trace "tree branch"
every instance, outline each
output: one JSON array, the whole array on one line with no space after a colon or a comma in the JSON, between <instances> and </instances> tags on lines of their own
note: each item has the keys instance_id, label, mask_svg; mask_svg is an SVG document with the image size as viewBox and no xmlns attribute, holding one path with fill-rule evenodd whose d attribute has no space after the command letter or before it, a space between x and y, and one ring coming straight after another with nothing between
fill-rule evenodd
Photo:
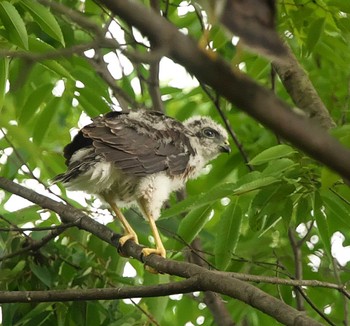
<instances>
[{"instance_id":1,"label":"tree branch","mask_svg":"<svg viewBox=\"0 0 350 326\"><path fill-rule=\"evenodd\" d=\"M141 297L145 297L166 296L174 294L194 292L199 290L197 286L198 282L197 277L193 277L182 281L150 286L125 286L114 288L77 289L54 290L36 291L0 291L0 303L17 303L21 302L25 303L42 302L54 302L77 301L100 300L111 300Z\"/></svg>"},{"instance_id":2,"label":"tree branch","mask_svg":"<svg viewBox=\"0 0 350 326\"><path fill-rule=\"evenodd\" d=\"M285 325L311 326L322 325L315 321L281 301L257 288L251 285L219 272L207 270L208 269L193 264L165 259L157 255L142 256L142 247L131 241L127 241L121 249L123 254L137 259L152 267L158 271L164 273L190 279L196 278L197 290L204 291L211 291L230 296L248 304L269 315ZM24 198L35 203L44 208L48 208L60 215L64 222L69 222L76 223L76 226L90 232L104 241L118 248L120 235L115 233L107 227L93 220L82 212L72 206L57 202L51 199L4 178L0 176L0 188Z\"/></svg>"},{"instance_id":3,"label":"tree branch","mask_svg":"<svg viewBox=\"0 0 350 326\"><path fill-rule=\"evenodd\" d=\"M150 63L150 67L149 71L150 75L147 82L148 83L148 87L149 93L151 97L153 105L153 109L159 112L163 112L164 114L164 107L159 87L159 66L161 57L159 57L159 59L154 61ZM150 2L151 6L155 13L160 14L160 5L159 0L151 0ZM156 45L155 45L151 43L151 50L156 49Z\"/></svg>"},{"instance_id":4,"label":"tree branch","mask_svg":"<svg viewBox=\"0 0 350 326\"><path fill-rule=\"evenodd\" d=\"M344 177L350 178L350 152L337 141L307 119L303 118L292 112L291 108L280 100L270 91L265 89L247 77L232 70L228 63L224 62L218 55L209 54L199 48L196 42L178 31L176 27L149 9L138 3L127 0L106 0L100 2L115 14L137 28L153 42L167 45L167 56L185 67L203 83L208 84L229 101L243 110L257 120L307 153L314 158L336 171Z\"/></svg>"},{"instance_id":5,"label":"tree branch","mask_svg":"<svg viewBox=\"0 0 350 326\"><path fill-rule=\"evenodd\" d=\"M277 62L273 62L273 66L280 78L285 88L298 108L306 112L309 117L317 122L322 128L327 129L336 126L328 111L311 82L305 71L296 58L290 49L286 47L288 49L287 54L287 60Z\"/></svg>"}]
</instances>

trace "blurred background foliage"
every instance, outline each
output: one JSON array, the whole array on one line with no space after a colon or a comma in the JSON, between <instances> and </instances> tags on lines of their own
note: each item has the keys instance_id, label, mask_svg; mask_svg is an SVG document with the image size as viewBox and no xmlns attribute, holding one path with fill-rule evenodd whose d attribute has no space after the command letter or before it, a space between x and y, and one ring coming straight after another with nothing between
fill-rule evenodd
<instances>
[{"instance_id":1,"label":"blurred background foliage","mask_svg":"<svg viewBox=\"0 0 350 326\"><path fill-rule=\"evenodd\" d=\"M228 271L285 278L315 279L326 282L345 284L349 281L349 207L350 191L337 175L305 156L209 89L203 90L195 78L169 60L162 59L160 66L160 91L166 114L181 120L194 115L208 115L223 123L212 99L228 120L246 157L233 144L231 156L223 155L209 165L202 176L187 184L186 199L179 203L177 197L173 196L158 223L170 258L184 260L190 243L198 234L204 255L211 267ZM51 186L50 179L65 170L62 149L79 127L87 123L89 118L123 106L135 109L142 107L152 109L150 65L130 61L127 54L146 53L149 43L136 30L114 17L93 1L62 0L50 8L45 1L15 0L0 0L0 175L57 199L57 195L85 211L117 232L121 232L120 226L113 223L109 212L94 198L80 193L68 193L60 186ZM50 231L37 229L60 225L57 215L0 190L0 241L1 263L0 290L33 290L105 287L122 285L154 284L177 279L167 275L149 275L139 262L119 257L114 249L91 234L70 227L37 251L21 250L39 240ZM346 0L278 0L277 29L306 71L337 125L332 134L345 144L349 145L350 5ZM23 304L2 305L2 325L144 325L151 322L161 325L213 325L213 316L202 301L203 293L165 298L90 302ZM236 68L267 88L273 88L277 96L293 106L292 102L278 78L272 83L270 62L246 51L218 25L214 24L209 33L210 46ZM307 287L303 290L311 303L304 303L307 314L318 320L323 320L315 306L337 326L348 319L347 300L336 290ZM170 21L185 33L199 41L204 34L196 1L160 1L160 7ZM234 322L244 325L277 325L273 319L236 300L228 299L226 304ZM296 296L291 287L260 283L261 289L296 307ZM148 226L133 209L125 213L138 233L140 242L146 244L150 242ZM70 8L83 14L77 18L64 8ZM36 229L9 231L13 227ZM302 269L302 275L295 275L297 267ZM119 44L110 43L113 35ZM102 42L101 35L108 39Z\"/></svg>"}]
</instances>

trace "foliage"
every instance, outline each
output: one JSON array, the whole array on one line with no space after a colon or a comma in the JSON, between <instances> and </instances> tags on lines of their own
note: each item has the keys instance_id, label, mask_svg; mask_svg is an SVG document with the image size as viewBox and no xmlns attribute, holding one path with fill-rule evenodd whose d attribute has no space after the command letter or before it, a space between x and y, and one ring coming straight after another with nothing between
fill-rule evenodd
<instances>
[{"instance_id":1,"label":"foliage","mask_svg":"<svg viewBox=\"0 0 350 326\"><path fill-rule=\"evenodd\" d=\"M126 23L111 15L94 1L62 0L56 3L66 6L48 6L46 1L4 1L0 0L0 167L2 176L57 199L57 195L102 221L115 231L121 232L120 226L111 221L109 211L99 208L99 202L90 196L74 196L61 187L50 185L50 179L65 170L62 150L84 114L93 117L119 106L151 108L153 83L149 65L130 60L134 54L146 54L148 41ZM217 105L227 118L247 156L234 146L230 156L223 155L210 165L203 175L187 184L187 198L179 203L174 195L158 223L164 238L164 243L172 259L184 260L185 248L199 235L209 265L224 271L285 278L316 279L324 282L345 284L349 281L347 261L340 265L332 248L332 238L341 231L346 246L350 238L348 218L350 191L339 176L306 156L220 97ZM19 198L0 190L0 207L1 291L98 288L121 285L157 284L178 279L167 275L149 275L139 262L118 256L114 249L93 235L70 227L38 250L22 250L51 231L39 229L61 224L58 215L34 205L23 207ZM338 126L331 133L344 144L350 145L348 130L350 39L350 7L346 1L325 0L319 1L280 0L278 4L278 30L307 72L317 91ZM203 318L205 326L213 324L213 314L204 304L202 294L166 298L144 298L136 305L122 300L60 303L8 304L2 306L3 325L139 325L148 323L150 316L162 325L200 324ZM210 97L201 87L186 87L160 79L160 91L166 114L181 120L193 115L206 114L221 122L219 113ZM218 24L214 24L209 34L212 48L228 61L233 61L241 71L265 87L271 88L271 66L267 60L233 45L231 38ZM312 305L305 303L306 314L318 320L322 320L315 306L337 325L347 320L343 294L334 290L309 287L303 290ZM160 2L161 9L167 13L167 19L198 41L203 34L201 22L192 5L185 1L173 0ZM273 325L275 321L259 311L230 298L226 306L236 324ZM258 287L294 307L303 300L290 286L268 285L262 282ZM140 244L149 243L149 227L134 210L124 212L139 235ZM277 81L274 86L277 96L293 106L292 101L281 82ZM109 26L118 31L116 43L110 38L101 40ZM122 276L128 263L136 270L136 277ZM107 67L102 58L109 62L116 82L111 85ZM31 231L5 231L12 227L36 227ZM76 17L67 8L84 14ZM215 92L208 91L215 99Z\"/></svg>"}]
</instances>

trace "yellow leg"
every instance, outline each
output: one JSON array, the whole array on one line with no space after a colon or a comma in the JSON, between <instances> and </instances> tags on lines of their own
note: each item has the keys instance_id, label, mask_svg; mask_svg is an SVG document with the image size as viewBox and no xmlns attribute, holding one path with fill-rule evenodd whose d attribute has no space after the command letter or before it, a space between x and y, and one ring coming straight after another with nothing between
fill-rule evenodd
<instances>
[{"instance_id":1,"label":"yellow leg","mask_svg":"<svg viewBox=\"0 0 350 326\"><path fill-rule=\"evenodd\" d=\"M166 251L161 240L156 224L153 218L149 212L148 211L145 204L144 200L142 198L138 200L139 207L147 218L154 238L155 240L156 248L143 248L142 253L146 256L150 255L151 254L155 254L159 255L164 258L166 258Z\"/></svg>"},{"instance_id":2,"label":"yellow leg","mask_svg":"<svg viewBox=\"0 0 350 326\"><path fill-rule=\"evenodd\" d=\"M115 203L107 198L105 198L105 199L109 205L110 205L116 216L121 223L125 231L125 235L122 236L119 240L120 245L122 246L126 243L125 242L131 239L135 241L134 242L138 244L138 238L136 233L128 222Z\"/></svg>"}]
</instances>

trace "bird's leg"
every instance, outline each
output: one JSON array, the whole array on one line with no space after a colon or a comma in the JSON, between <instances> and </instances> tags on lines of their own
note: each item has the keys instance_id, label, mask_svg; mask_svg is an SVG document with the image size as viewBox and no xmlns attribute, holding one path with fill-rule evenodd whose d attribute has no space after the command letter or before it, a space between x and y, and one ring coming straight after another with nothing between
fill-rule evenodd
<instances>
[{"instance_id":1,"label":"bird's leg","mask_svg":"<svg viewBox=\"0 0 350 326\"><path fill-rule=\"evenodd\" d=\"M147 256L151 254L155 254L159 255L164 258L166 258L166 251L164 247L161 239L154 219L147 208L146 204L143 198L142 198L138 200L138 203L142 211L147 218L155 241L156 247L157 248L144 248L143 247L142 252L144 256Z\"/></svg>"},{"instance_id":2,"label":"bird's leg","mask_svg":"<svg viewBox=\"0 0 350 326\"><path fill-rule=\"evenodd\" d=\"M109 198L105 198L106 201L110 206L118 219L121 223L124 229L125 233L119 240L119 243L122 247L125 243L125 242L131 239L132 240L136 243L138 244L138 238L136 233L126 219L118 207L113 201L108 199Z\"/></svg>"}]
</instances>

